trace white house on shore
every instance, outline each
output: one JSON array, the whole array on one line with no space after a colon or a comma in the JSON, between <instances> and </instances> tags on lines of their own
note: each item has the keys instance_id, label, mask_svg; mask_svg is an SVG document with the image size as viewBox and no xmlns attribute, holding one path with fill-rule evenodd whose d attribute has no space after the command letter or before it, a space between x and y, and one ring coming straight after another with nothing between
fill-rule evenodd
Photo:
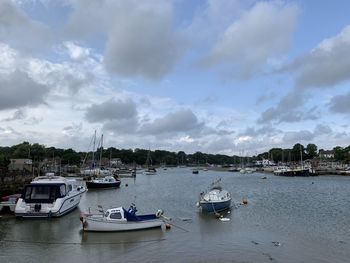
<instances>
[{"instance_id":1,"label":"white house on shore","mask_svg":"<svg viewBox=\"0 0 350 263\"><path fill-rule=\"evenodd\" d=\"M334 151L332 150L320 150L319 153L319 158L324 159L333 159L334 157Z\"/></svg>"}]
</instances>

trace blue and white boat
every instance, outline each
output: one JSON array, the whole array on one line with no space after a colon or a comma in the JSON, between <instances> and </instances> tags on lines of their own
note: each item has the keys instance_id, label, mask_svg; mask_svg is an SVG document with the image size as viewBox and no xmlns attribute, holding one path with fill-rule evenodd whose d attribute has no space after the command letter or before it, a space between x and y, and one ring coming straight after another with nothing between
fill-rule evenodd
<instances>
[{"instance_id":1,"label":"blue and white boat","mask_svg":"<svg viewBox=\"0 0 350 263\"><path fill-rule=\"evenodd\" d=\"M212 184L210 188L206 192L202 192L200 195L199 201L197 205L201 210L203 212L211 213L215 213L223 211L229 209L231 206L231 194L226 190L222 189L222 187L218 184L221 180L220 178L219 180L213 183Z\"/></svg>"},{"instance_id":2,"label":"blue and white boat","mask_svg":"<svg viewBox=\"0 0 350 263\"><path fill-rule=\"evenodd\" d=\"M154 228L161 227L164 223L163 211L159 210L154 214L150 214L140 215L136 214L137 210L135 205L131 205L129 209L127 210L122 207L117 207L108 209L105 211L99 211L102 213L96 214L82 214L80 218L84 231L90 231L107 232L139 230L144 229Z\"/></svg>"}]
</instances>

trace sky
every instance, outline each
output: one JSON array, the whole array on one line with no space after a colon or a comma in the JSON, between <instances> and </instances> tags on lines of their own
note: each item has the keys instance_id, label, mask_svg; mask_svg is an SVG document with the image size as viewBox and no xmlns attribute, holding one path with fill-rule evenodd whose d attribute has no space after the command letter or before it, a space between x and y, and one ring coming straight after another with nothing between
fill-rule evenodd
<instances>
[{"instance_id":1,"label":"sky","mask_svg":"<svg viewBox=\"0 0 350 263\"><path fill-rule=\"evenodd\" d=\"M302 1L204 0L143 0L61 0L0 0L0 146L9 146L26 141L56 147L87 151L95 130L98 136L104 135L104 148L144 149L224 154L254 155L275 147L290 148L297 143L305 145L312 143L323 149L350 145L350 6L350 2L345 0L327 1L306 0Z\"/></svg>"}]
</instances>

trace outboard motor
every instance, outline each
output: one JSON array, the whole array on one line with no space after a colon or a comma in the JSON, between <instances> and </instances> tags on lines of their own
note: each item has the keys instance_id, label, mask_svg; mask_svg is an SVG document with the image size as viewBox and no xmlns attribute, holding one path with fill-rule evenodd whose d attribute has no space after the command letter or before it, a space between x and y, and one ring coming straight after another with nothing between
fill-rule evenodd
<instances>
[{"instance_id":1,"label":"outboard motor","mask_svg":"<svg viewBox=\"0 0 350 263\"><path fill-rule=\"evenodd\" d=\"M41 204L35 204L34 209L35 212L40 212L41 208Z\"/></svg>"}]
</instances>

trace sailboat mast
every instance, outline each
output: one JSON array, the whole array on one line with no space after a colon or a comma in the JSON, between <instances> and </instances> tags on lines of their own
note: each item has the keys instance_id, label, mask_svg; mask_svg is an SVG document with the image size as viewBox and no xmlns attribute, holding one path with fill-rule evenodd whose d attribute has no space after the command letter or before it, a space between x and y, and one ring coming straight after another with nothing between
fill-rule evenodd
<instances>
[{"instance_id":1,"label":"sailboat mast","mask_svg":"<svg viewBox=\"0 0 350 263\"><path fill-rule=\"evenodd\" d=\"M100 154L99 167L101 168L102 157L103 145L103 133L101 136L101 145L99 146L101 146L100 150Z\"/></svg>"},{"instance_id":2,"label":"sailboat mast","mask_svg":"<svg viewBox=\"0 0 350 263\"><path fill-rule=\"evenodd\" d=\"M95 152L96 138L96 131L95 129L93 141L92 157L92 166L94 169L95 165Z\"/></svg>"},{"instance_id":3,"label":"sailboat mast","mask_svg":"<svg viewBox=\"0 0 350 263\"><path fill-rule=\"evenodd\" d=\"M303 169L303 164L302 153L302 149L300 144L300 151L301 165Z\"/></svg>"}]
</instances>

